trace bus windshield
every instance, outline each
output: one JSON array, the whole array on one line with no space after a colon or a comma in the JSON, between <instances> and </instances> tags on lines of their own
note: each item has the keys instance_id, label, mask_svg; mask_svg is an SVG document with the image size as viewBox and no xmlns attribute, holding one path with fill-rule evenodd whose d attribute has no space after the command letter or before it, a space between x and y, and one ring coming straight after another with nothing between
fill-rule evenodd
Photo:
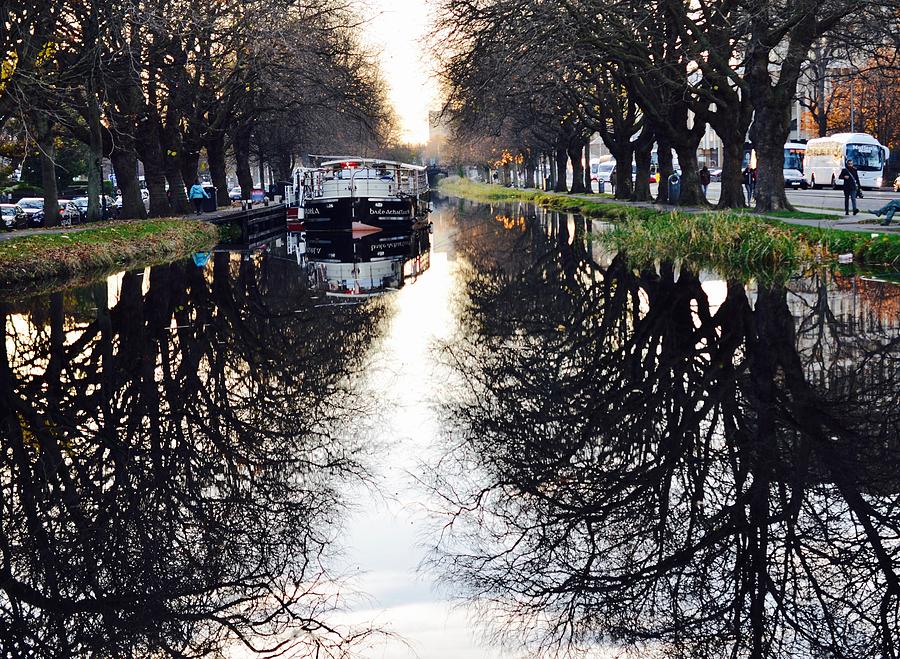
<instances>
[{"instance_id":1,"label":"bus windshield","mask_svg":"<svg viewBox=\"0 0 900 659\"><path fill-rule=\"evenodd\" d=\"M872 144L848 144L846 147L846 158L853 161L857 169L861 171L882 171L884 163L884 151L880 146Z\"/></svg>"},{"instance_id":2,"label":"bus windshield","mask_svg":"<svg viewBox=\"0 0 900 659\"><path fill-rule=\"evenodd\" d=\"M803 160L805 152L803 149L789 148L784 148L784 163L783 168L786 170L791 169L803 172Z\"/></svg>"}]
</instances>

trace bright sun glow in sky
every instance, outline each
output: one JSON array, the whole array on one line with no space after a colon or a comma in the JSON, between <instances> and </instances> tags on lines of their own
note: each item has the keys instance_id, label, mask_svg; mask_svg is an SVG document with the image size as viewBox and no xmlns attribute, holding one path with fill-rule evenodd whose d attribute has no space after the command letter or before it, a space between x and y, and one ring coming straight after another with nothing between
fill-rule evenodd
<instances>
[{"instance_id":1,"label":"bright sun glow in sky","mask_svg":"<svg viewBox=\"0 0 900 659\"><path fill-rule=\"evenodd\" d=\"M432 9L426 0L378 0L370 3L370 15L374 17L365 27L365 41L381 52L381 66L390 90L390 97L400 122L401 136L404 141L422 144L428 140L428 113L438 103L436 86L431 77L431 57L424 39L430 29Z\"/></svg>"}]
</instances>

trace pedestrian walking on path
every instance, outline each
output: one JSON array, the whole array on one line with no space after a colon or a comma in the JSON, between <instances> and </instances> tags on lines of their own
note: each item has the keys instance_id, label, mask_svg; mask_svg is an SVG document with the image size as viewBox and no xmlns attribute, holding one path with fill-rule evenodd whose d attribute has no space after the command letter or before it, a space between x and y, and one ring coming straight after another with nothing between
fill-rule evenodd
<instances>
[{"instance_id":1,"label":"pedestrian walking on path","mask_svg":"<svg viewBox=\"0 0 900 659\"><path fill-rule=\"evenodd\" d=\"M888 226L891 222L895 214L900 208L900 200L891 200L883 207L875 211L875 215L878 217L885 215L884 219L880 224L883 226Z\"/></svg>"},{"instance_id":2,"label":"pedestrian walking on path","mask_svg":"<svg viewBox=\"0 0 900 659\"><path fill-rule=\"evenodd\" d=\"M756 179L756 171L748 165L743 172L743 184L747 194L747 202L748 206L752 206L753 202L753 197L755 189Z\"/></svg>"},{"instance_id":3,"label":"pedestrian walking on path","mask_svg":"<svg viewBox=\"0 0 900 659\"><path fill-rule=\"evenodd\" d=\"M193 205L196 215L200 215L202 211L203 199L209 199L209 196L200 183L199 179L197 179L189 192L189 196L190 200Z\"/></svg>"},{"instance_id":4,"label":"pedestrian walking on path","mask_svg":"<svg viewBox=\"0 0 900 659\"><path fill-rule=\"evenodd\" d=\"M711 181L711 175L709 170L705 164L699 172L699 177L703 192L704 196L708 195L707 194L708 187Z\"/></svg>"},{"instance_id":5,"label":"pedestrian walking on path","mask_svg":"<svg viewBox=\"0 0 900 659\"><path fill-rule=\"evenodd\" d=\"M844 201L845 215L849 215L851 202L854 215L858 214L857 197L861 196L861 189L858 171L855 167L853 160L847 160L846 165L840 172L839 178L843 180Z\"/></svg>"}]
</instances>

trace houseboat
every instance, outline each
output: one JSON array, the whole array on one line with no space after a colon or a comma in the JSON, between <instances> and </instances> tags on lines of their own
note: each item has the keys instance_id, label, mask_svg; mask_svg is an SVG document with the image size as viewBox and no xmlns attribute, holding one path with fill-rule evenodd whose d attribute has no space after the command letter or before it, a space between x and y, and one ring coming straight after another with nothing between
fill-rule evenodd
<instances>
[{"instance_id":1,"label":"houseboat","mask_svg":"<svg viewBox=\"0 0 900 659\"><path fill-rule=\"evenodd\" d=\"M290 229L311 231L363 230L370 228L405 230L427 222L430 201L427 168L420 166L384 160L358 158L344 158L325 162L313 169L302 168L295 171L293 186L286 191L290 206L297 209L289 214Z\"/></svg>"}]
</instances>

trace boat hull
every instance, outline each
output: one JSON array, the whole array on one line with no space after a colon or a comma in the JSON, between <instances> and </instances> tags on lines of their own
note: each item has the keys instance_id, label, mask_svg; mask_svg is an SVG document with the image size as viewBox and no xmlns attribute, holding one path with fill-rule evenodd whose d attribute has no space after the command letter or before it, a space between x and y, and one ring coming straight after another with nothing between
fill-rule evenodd
<instances>
[{"instance_id":1,"label":"boat hull","mask_svg":"<svg viewBox=\"0 0 900 659\"><path fill-rule=\"evenodd\" d=\"M358 197L354 198L316 199L307 201L303 207L304 225L307 230L316 231L329 231L354 230L354 224L367 226L385 230L407 230L424 217L419 200L415 198L383 199Z\"/></svg>"}]
</instances>

